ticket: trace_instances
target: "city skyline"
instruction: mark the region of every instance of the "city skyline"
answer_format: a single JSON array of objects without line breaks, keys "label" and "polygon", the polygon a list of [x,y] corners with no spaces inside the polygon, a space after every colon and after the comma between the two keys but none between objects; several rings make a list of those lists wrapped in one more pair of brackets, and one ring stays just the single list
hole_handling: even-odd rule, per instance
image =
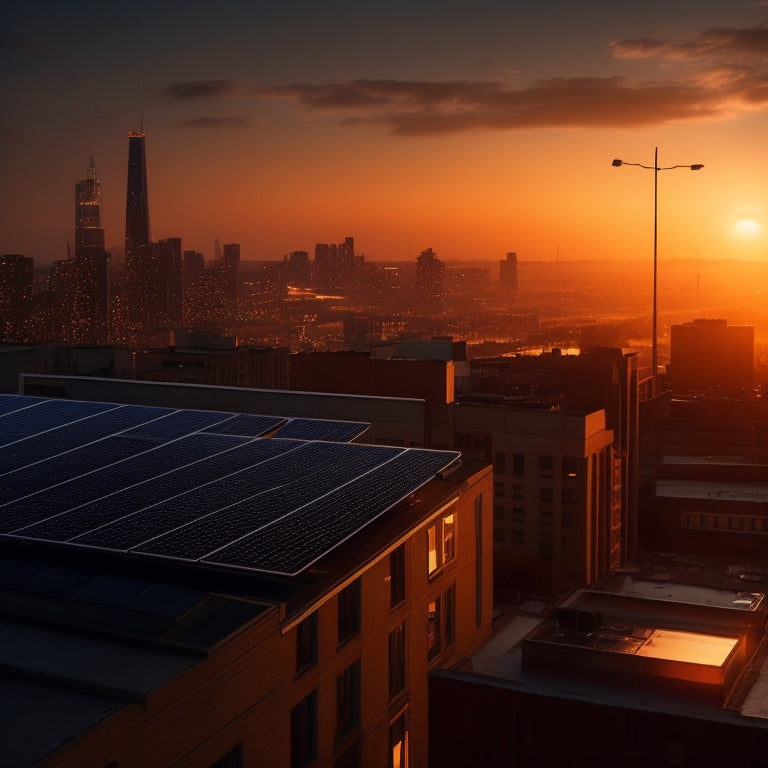
[{"label": "city skyline", "polygon": [[71,190],[94,155],[107,247],[122,244],[125,221],[125,136],[145,129],[151,215],[156,238],[182,237],[183,246],[212,257],[215,240],[241,243],[243,260],[279,259],[287,253],[353,233],[359,251],[372,261],[411,260],[430,247],[444,260],[498,260],[514,250],[521,260],[642,259],[651,256],[653,174],[634,168],[611,168],[613,157],[650,166],[657,145],[660,165],[704,163],[703,174],[659,174],[659,258],[767,259],[768,185],[764,171],[768,65],[768,3],[720,3],[635,3],[620,8],[596,0],[576,7],[560,2],[541,11],[494,2],[448,4],[439,15],[398,3],[363,10],[343,3],[282,3],[280,7],[188,4],[182,16],[138,2],[96,17],[84,2],[61,8],[45,1],[5,10],[2,87],[4,138],[0,252],[30,255],[38,266],[63,258],[72,239]]}]

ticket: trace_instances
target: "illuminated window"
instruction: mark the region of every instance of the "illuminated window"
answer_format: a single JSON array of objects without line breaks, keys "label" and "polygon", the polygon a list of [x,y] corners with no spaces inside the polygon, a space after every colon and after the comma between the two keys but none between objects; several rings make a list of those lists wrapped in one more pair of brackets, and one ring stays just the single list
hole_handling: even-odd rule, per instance
[{"label": "illuminated window", "polygon": [[562,475],[563,479],[575,479],[578,475],[578,458],[574,457],[564,456],[562,459]]},{"label": "illuminated window", "polygon": [[428,576],[432,576],[444,565],[452,561],[456,555],[455,526],[455,513],[449,513],[427,528],[428,548]]},{"label": "illuminated window", "polygon": [[296,673],[300,672],[307,668],[314,666],[317,662],[317,615],[315,612],[297,625],[297,654]]},{"label": "illuminated window", "polygon": [[390,744],[390,760],[388,764],[389,768],[411,768],[409,744],[409,735],[408,712],[407,709],[390,724],[390,736],[389,740]]}]

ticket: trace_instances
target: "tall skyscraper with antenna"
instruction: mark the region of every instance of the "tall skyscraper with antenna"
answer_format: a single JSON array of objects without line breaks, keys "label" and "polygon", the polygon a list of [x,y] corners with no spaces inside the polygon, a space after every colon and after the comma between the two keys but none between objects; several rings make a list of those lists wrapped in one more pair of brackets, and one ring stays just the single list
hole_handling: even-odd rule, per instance
[{"label": "tall skyscraper with antenna", "polygon": [[125,243],[125,254],[127,264],[150,245],[150,231],[147,189],[147,177],[145,143],[145,133],[141,131],[133,131],[128,134],[129,138]]}]

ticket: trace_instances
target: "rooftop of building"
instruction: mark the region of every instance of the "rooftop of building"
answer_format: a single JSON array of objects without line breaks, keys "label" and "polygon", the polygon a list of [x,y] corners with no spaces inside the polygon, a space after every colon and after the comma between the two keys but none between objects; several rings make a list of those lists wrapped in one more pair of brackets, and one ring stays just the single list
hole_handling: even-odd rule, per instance
[{"label": "rooftop of building", "polygon": [[767,613],[768,567],[751,563],[728,563],[712,558],[704,560],[657,554],[633,566],[635,570],[611,574],[599,588],[577,590],[557,604],[531,601],[502,612],[492,637],[459,674],[480,676],[490,684],[527,692],[632,709],[640,709],[720,721],[749,717],[760,727],[768,728],[768,664],[766,660],[765,622]]},{"label": "rooftop of building", "polygon": [[[460,494],[469,477],[489,469],[477,462],[458,462],[458,453],[344,443],[361,425],[335,443],[315,438],[344,424],[214,412],[5,396],[0,398],[0,527],[0,706],[4,766],[28,766],[124,706],[144,702],[152,689],[204,660],[222,645],[271,613],[284,630],[334,595],[338,589]],[[283,536],[250,550],[253,560],[223,556],[225,550],[258,537],[260,531],[288,522],[306,508],[310,518],[295,521],[302,535]],[[250,530],[235,530],[226,511],[234,509]],[[349,528],[333,525],[361,510],[366,514]],[[177,543],[162,555],[156,545],[169,535]],[[213,542],[224,528],[231,544]],[[258,565],[259,549],[275,557]],[[305,460],[293,465],[284,448],[295,458],[306,452]],[[184,508],[188,521],[173,519]],[[215,553],[208,560],[198,545]],[[293,431],[292,437],[279,437],[281,430]],[[154,528],[153,517],[167,532]],[[270,513],[280,507],[280,520]],[[322,545],[311,555],[316,539]]]}]

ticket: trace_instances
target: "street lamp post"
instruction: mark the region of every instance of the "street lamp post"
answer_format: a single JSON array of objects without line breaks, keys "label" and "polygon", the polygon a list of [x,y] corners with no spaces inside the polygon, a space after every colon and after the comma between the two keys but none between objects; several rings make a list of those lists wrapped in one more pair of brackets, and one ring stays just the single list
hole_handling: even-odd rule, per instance
[{"label": "street lamp post", "polygon": [[654,170],[654,217],[653,240],[653,297],[652,320],[652,374],[653,396],[658,395],[658,348],[657,325],[657,252],[658,210],[658,171],[681,168],[687,168],[693,171],[701,170],[704,164],[680,164],[664,167],[658,166],[658,147],[655,147],[654,165],[650,166],[638,163],[627,162],[620,159],[615,159],[611,162],[613,167],[619,167],[623,165],[633,166]]}]

